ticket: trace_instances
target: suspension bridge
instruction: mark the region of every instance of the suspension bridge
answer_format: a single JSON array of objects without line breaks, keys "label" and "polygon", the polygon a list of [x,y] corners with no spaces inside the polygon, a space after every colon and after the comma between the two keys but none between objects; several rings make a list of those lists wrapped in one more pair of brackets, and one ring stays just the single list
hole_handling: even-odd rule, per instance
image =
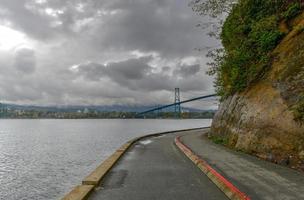
[{"label": "suspension bridge", "polygon": [[174,110],[176,118],[179,118],[181,115],[181,104],[185,104],[186,103],[195,101],[209,98],[218,96],[216,95],[218,94],[213,94],[202,96],[197,97],[186,100],[180,101],[180,90],[179,88],[175,88],[175,94],[174,103],[166,105],[156,107],[142,112],[137,113],[136,116],[137,117],[145,117],[146,114],[155,112],[156,111],[160,112],[162,110],[170,107],[174,107]]}]

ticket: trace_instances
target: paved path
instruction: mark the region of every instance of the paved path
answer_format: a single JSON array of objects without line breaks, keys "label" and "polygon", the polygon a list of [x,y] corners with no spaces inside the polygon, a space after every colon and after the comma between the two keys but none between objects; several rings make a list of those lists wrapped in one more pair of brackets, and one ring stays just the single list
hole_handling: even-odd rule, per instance
[{"label": "paved path", "polygon": [[[225,195],[182,153],[178,150],[174,143],[175,134],[169,134],[164,136],[155,137],[138,142],[130,148],[122,158],[111,170],[106,176],[101,186],[93,192],[89,199],[92,200],[175,200],[218,200],[227,199]],[[188,131],[181,134],[198,133],[198,131]]]},{"label": "paved path", "polygon": [[257,200],[261,199],[266,200],[304,200],[304,173],[299,172],[291,169],[258,159],[258,158],[242,153],[230,150],[220,145],[217,145],[209,141],[204,134],[191,133],[181,137],[181,141],[189,147],[198,155],[209,163],[214,168],[243,192],[250,196],[252,200]]}]

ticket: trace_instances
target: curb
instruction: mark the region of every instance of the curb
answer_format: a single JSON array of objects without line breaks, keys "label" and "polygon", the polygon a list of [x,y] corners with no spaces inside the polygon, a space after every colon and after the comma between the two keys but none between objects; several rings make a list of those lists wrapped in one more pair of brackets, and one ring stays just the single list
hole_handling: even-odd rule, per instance
[{"label": "curb", "polygon": [[87,199],[94,188],[100,184],[102,180],[110,170],[115,164],[132,145],[140,140],[145,139],[151,137],[155,137],[160,136],[166,134],[181,132],[196,130],[205,129],[210,127],[202,127],[200,128],[185,129],[179,130],[169,131],[151,134],[135,138],[125,143],[110,156],[104,161],[90,174],[82,181],[82,185],[77,186],[60,200],[83,200]]},{"label": "curb", "polygon": [[198,156],[187,146],[180,140],[181,136],[179,136],[175,138],[175,143],[178,148],[199,168],[203,173],[207,175],[210,180],[230,199],[233,200],[251,200],[249,196],[242,192],[230,182],[219,173],[213,168],[205,161]]},{"label": "curb", "polygon": [[82,200],[87,199],[90,194],[93,190],[94,186],[92,185],[81,185],[77,186],[69,193],[64,197],[61,199],[68,200]]}]

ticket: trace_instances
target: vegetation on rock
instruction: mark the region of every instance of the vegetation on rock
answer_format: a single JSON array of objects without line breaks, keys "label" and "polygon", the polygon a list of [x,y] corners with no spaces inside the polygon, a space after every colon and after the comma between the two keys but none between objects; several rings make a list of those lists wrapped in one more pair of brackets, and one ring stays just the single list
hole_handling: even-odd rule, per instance
[{"label": "vegetation on rock", "polygon": [[271,52],[281,40],[286,33],[282,32],[279,28],[279,23],[283,20],[289,20],[297,15],[301,10],[301,4],[298,0],[294,1],[279,0],[275,1],[271,0],[239,0],[232,8],[230,13],[223,25],[221,36],[221,38],[224,49],[219,53],[214,54],[215,62],[211,63],[211,68],[208,74],[217,74],[217,79],[215,84],[218,94],[224,97],[244,90],[257,80],[261,78],[270,66],[271,62]]},{"label": "vegetation on rock", "polygon": [[217,144],[226,145],[228,144],[228,139],[226,138],[221,137],[213,135],[211,135],[207,137],[212,141]]},{"label": "vegetation on rock", "polygon": [[297,105],[294,111],[295,116],[295,120],[300,121],[300,122],[304,121],[304,98],[303,96]]},{"label": "vegetation on rock", "polygon": [[[270,68],[275,57],[272,52],[284,37],[290,31],[289,22],[302,12],[304,5],[304,0],[209,0],[205,1],[199,0],[195,0],[192,5],[195,11],[201,14],[209,13],[213,17],[218,16],[222,17],[226,13],[227,18],[223,24],[220,36],[222,42],[223,48],[214,50],[213,52],[209,52],[208,56],[213,58],[213,62],[209,63],[210,66],[209,75],[216,75],[215,86],[218,94],[224,99],[231,95],[243,91],[251,86],[256,82],[263,78],[266,73]],[[304,121],[304,114],[303,110],[304,100],[300,100],[291,107],[297,121]],[[284,30],[280,25],[283,21],[287,26]],[[291,68],[291,66],[286,66],[286,68]],[[303,27],[299,32],[303,31]],[[293,71],[292,69],[287,71]]]}]

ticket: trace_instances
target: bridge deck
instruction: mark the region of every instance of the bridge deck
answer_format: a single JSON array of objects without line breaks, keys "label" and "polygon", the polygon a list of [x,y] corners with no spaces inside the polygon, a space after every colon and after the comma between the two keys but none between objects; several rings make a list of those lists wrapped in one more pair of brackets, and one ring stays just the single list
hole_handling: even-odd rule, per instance
[{"label": "bridge deck", "polygon": [[137,116],[139,116],[149,113],[160,110],[171,107],[177,105],[179,105],[194,101],[200,100],[212,97],[216,97],[218,95],[214,94],[210,94],[212,95],[207,95],[194,98],[182,101],[175,103],[162,106],[151,109],[148,110],[143,112],[137,113]]}]

